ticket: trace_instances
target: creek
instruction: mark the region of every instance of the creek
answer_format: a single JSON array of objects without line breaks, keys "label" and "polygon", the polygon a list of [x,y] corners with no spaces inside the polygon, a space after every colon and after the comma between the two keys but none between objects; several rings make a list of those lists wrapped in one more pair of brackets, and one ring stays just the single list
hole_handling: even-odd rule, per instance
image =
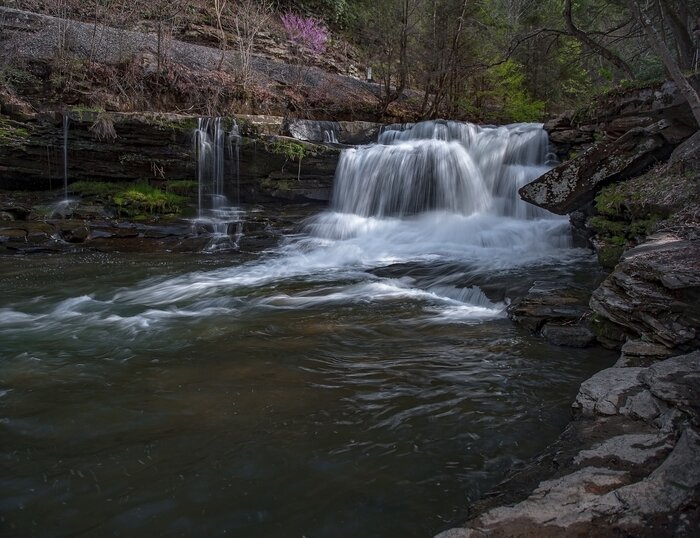
[{"label": "creek", "polygon": [[539,124],[488,128],[452,122],[428,122],[386,128],[377,144],[345,150],[340,159],[330,208],[305,220],[272,250],[244,254],[215,250],[197,256],[87,253],[0,258],[0,349],[0,419],[3,471],[0,480],[0,524],[14,535],[217,535],[278,537],[428,536],[464,520],[471,502],[553,441],[569,419],[571,402],[581,381],[614,361],[614,355],[600,350],[558,349],[516,327],[505,317],[506,304],[540,280],[592,285],[600,275],[590,252],[570,247],[568,222],[519,202],[516,189],[549,168],[546,135]]}]

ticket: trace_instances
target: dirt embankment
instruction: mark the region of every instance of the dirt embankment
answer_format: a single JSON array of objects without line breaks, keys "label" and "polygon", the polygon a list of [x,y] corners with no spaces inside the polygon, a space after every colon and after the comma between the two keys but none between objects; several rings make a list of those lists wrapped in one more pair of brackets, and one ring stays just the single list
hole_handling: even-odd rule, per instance
[{"label": "dirt embankment", "polygon": [[[322,60],[292,53],[271,33],[263,34],[262,49],[250,56],[250,71],[243,81],[241,74],[243,58],[230,44],[224,53],[218,48],[171,38],[166,40],[153,33],[119,29],[94,23],[65,19],[0,6],[0,54],[5,60],[0,70],[0,107],[23,108],[27,112],[76,106],[97,107],[110,111],[152,111],[190,113],[213,116],[249,113],[336,120],[376,120],[379,108],[380,86],[360,79],[352,57],[329,52]],[[410,93],[389,108],[387,121],[401,121],[413,118],[418,99]],[[210,33],[200,28],[181,35],[206,43]]]}]

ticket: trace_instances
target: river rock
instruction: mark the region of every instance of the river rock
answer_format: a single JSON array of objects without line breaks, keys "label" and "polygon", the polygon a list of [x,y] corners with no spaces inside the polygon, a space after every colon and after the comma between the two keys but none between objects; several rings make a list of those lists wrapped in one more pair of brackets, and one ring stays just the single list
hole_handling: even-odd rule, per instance
[{"label": "river rock", "polygon": [[552,321],[573,323],[581,319],[589,310],[587,306],[588,291],[582,288],[561,285],[556,283],[541,281],[536,281],[525,296],[514,300],[507,310],[508,318],[533,332],[538,333],[546,323]]},{"label": "river rock", "polygon": [[640,378],[648,387],[653,396],[676,407],[690,416],[696,424],[700,424],[700,364],[700,350],[686,355],[674,357],[656,364],[642,372]]},{"label": "river rock", "polygon": [[629,251],[624,255],[623,260],[593,294],[590,301],[590,307],[598,316],[618,326],[625,332],[649,342],[661,345],[669,349],[689,350],[696,349],[700,344],[700,243],[681,240],[671,235],[659,235],[653,237],[647,242]]},{"label": "river rock", "polygon": [[633,177],[653,163],[664,160],[669,157],[674,148],[682,140],[680,132],[688,136],[693,133],[678,123],[670,120],[662,120],[646,128],[635,128],[613,142],[600,142],[579,156],[553,169],[534,181],[522,187],[518,192],[523,200],[558,214],[565,214],[580,208],[591,202],[599,189],[606,184]]},{"label": "river rock", "polygon": [[620,367],[627,366],[650,366],[655,362],[669,357],[672,353],[668,348],[662,345],[637,339],[628,339],[622,346],[622,353],[616,365]]},{"label": "river rock", "polygon": [[596,338],[594,333],[590,330],[586,324],[580,323],[569,325],[547,322],[540,331],[544,338],[551,343],[558,346],[567,347],[584,348],[593,344]]}]

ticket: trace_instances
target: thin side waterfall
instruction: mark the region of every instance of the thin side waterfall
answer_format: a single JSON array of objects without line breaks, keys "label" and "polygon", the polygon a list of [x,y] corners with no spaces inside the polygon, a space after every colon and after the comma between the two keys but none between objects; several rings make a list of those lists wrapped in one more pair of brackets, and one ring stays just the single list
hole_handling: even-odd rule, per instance
[{"label": "thin side waterfall", "polygon": [[228,144],[229,156],[235,163],[235,173],[236,195],[236,205],[240,207],[240,147],[241,139],[239,127],[235,119],[234,119],[228,134]]},{"label": "thin side waterfall", "polygon": [[70,119],[68,115],[64,113],[63,118],[63,165],[64,187],[64,201],[68,202],[68,145],[69,127]]},{"label": "thin side waterfall", "polygon": [[335,130],[330,129],[332,130],[324,130],[323,133],[323,142],[326,143],[332,143],[336,144],[338,143],[338,139]]},{"label": "thin side waterfall", "polygon": [[[208,250],[216,250],[238,246],[238,241],[242,235],[242,212],[239,207],[240,203],[240,186],[239,151],[240,137],[237,125],[234,120],[230,132],[226,132],[224,118],[199,118],[194,136],[195,151],[197,158],[198,204],[198,215],[194,224],[197,232],[207,232],[212,238]],[[237,206],[231,206],[227,194],[225,167],[227,149],[230,161],[235,153],[236,194]]]}]

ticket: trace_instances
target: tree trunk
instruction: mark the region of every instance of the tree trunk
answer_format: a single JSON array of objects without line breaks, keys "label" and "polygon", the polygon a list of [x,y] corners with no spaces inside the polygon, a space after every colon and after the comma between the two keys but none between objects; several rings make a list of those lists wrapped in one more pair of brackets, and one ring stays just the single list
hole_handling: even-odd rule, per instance
[{"label": "tree trunk", "polygon": [[604,58],[624,72],[628,78],[632,79],[636,78],[630,66],[621,58],[616,54],[594,40],[587,34],[576,26],[573,21],[572,14],[572,4],[571,0],[566,0],[563,14],[568,31],[570,35],[578,40],[583,44]]},{"label": "tree trunk", "polygon": [[680,65],[681,69],[692,69],[695,49],[692,41],[685,24],[680,14],[676,12],[674,8],[668,0],[661,0],[662,10],[662,14],[669,21],[669,25],[673,33],[678,51]]},{"label": "tree trunk", "polygon": [[689,104],[694,117],[700,128],[700,99],[697,92],[690,84],[683,74],[677,62],[675,61],[671,52],[661,38],[657,30],[650,19],[642,10],[637,0],[626,0],[627,5],[643,29],[650,45],[660,57],[669,74],[676,84]]}]

